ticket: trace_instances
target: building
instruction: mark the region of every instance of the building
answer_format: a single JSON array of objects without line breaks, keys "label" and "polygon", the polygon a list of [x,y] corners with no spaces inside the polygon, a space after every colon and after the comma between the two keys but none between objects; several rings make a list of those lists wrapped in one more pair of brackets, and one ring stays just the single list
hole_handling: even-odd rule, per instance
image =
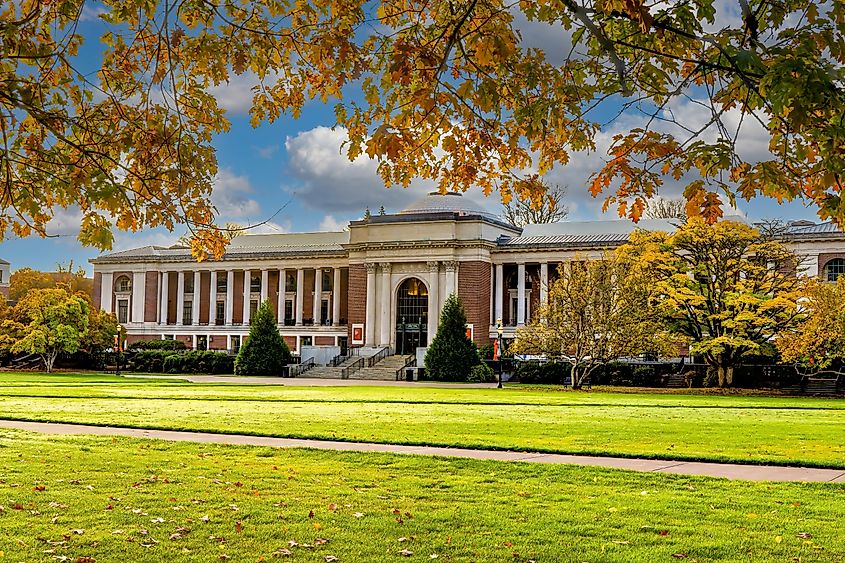
[{"label": "building", "polygon": [[[488,343],[496,337],[496,319],[503,319],[505,339],[513,337],[516,327],[529,321],[538,305],[545,300],[548,281],[555,276],[559,263],[596,256],[625,242],[633,229],[672,230],[670,220],[645,220],[636,225],[626,220],[557,223],[516,228],[458,195],[433,193],[398,213],[374,216],[350,223],[348,231],[240,236],[234,239],[222,259],[196,263],[187,247],[143,247],[94,258],[94,305],[115,314],[126,329],[129,342],[145,339],[173,338],[199,349],[237,349],[248,331],[249,321],[261,301],[269,300],[276,312],[280,331],[294,352],[305,346],[389,348],[391,352],[407,354],[427,345],[437,327],[439,313],[447,296],[457,291],[467,312],[468,330],[477,345]],[[790,225],[785,239],[803,256],[806,275],[823,275],[832,280],[845,271],[845,234],[829,223],[796,222]]]},{"label": "building", "polygon": [[0,292],[7,300],[10,292],[10,287],[11,267],[10,263],[6,260],[0,259]]}]

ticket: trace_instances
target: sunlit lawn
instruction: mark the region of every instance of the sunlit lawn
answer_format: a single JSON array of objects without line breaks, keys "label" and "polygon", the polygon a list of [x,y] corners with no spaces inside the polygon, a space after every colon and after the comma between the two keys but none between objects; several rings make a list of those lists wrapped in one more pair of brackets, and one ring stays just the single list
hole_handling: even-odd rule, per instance
[{"label": "sunlit lawn", "polygon": [[845,545],[839,517],[845,512],[845,485],[753,483],[586,468],[406,456],[224,446],[96,437],[60,437],[0,430],[0,551],[8,561],[258,561],[283,560],[325,562],[328,555],[350,562],[403,560],[402,549],[412,553],[411,560],[556,562],[563,561],[844,561]]},{"label": "sunlit lawn", "polygon": [[594,454],[845,467],[845,400],[777,397],[551,391],[547,389],[444,389],[413,387],[282,387],[191,384],[179,381],[129,380],[110,376],[4,374],[0,376],[0,418],[70,422],[312,438]]}]

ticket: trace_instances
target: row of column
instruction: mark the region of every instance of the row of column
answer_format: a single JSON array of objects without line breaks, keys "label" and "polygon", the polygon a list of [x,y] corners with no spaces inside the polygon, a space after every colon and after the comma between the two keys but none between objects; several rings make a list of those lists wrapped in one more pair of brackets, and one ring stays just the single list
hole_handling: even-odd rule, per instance
[{"label": "row of column", "polygon": [[[517,326],[525,325],[526,321],[526,262],[517,262]],[[505,282],[504,277],[504,264],[499,263],[494,266],[495,289],[494,308],[494,317],[492,321],[494,325],[501,318],[504,323],[503,311]],[[540,262],[540,301],[541,305],[546,305],[548,300],[548,262]]]},{"label": "row of column", "polygon": [[[159,324],[167,324],[169,300],[169,272],[159,272]],[[304,291],[304,277],[305,269],[297,268],[294,312],[296,325],[303,325]],[[226,270],[226,292],[224,321],[227,326],[233,324],[235,270]],[[243,270],[243,297],[242,322],[245,326],[250,323],[252,293],[251,282],[252,270]],[[333,268],[332,301],[332,322],[335,326],[339,324],[341,298],[340,294],[341,276],[341,268]],[[321,324],[322,288],[323,268],[315,268],[314,294],[312,316],[315,324]],[[286,324],[286,269],[279,269],[277,316],[278,324]],[[176,325],[184,325],[185,271],[177,271],[176,310]],[[210,270],[209,324],[213,324],[216,318],[218,270]],[[199,295],[201,271],[193,271],[193,284],[195,299],[192,303],[190,324],[198,325],[200,316]],[[266,301],[269,293],[269,269],[261,269],[260,302]]]}]

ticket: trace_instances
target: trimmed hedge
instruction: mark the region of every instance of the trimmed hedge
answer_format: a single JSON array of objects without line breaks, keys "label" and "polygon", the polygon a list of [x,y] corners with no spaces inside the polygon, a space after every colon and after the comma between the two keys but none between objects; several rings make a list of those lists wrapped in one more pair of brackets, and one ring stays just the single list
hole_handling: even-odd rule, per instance
[{"label": "trimmed hedge", "polygon": [[185,343],[179,340],[171,339],[157,339],[155,340],[144,340],[132,343],[127,348],[127,350],[157,350],[180,351],[188,350]]},{"label": "trimmed hedge", "polygon": [[164,371],[163,365],[165,360],[168,356],[174,355],[174,351],[164,350],[153,350],[142,350],[136,353],[131,360],[131,364],[134,371],[159,373]]},{"label": "trimmed hedge", "polygon": [[180,373],[201,374],[233,374],[234,364],[234,359],[225,352],[205,351],[190,351],[183,353],[177,353],[165,350],[144,350],[135,354],[131,362],[134,371],[139,371],[176,374]]},{"label": "trimmed hedge", "polygon": [[560,385],[564,383],[564,379],[570,372],[570,368],[569,364],[557,362],[521,361],[514,364],[514,376],[522,383],[545,384],[555,384]]},{"label": "trimmed hedge", "polygon": [[497,381],[497,376],[494,370],[488,364],[483,363],[472,367],[470,371],[467,381],[472,382],[484,383]]}]

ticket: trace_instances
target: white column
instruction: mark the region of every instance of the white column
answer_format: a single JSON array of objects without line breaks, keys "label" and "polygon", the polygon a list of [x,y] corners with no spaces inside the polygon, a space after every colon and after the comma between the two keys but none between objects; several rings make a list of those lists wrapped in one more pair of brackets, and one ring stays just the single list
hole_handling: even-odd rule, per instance
[{"label": "white column", "polygon": [[376,263],[368,263],[365,265],[367,270],[366,301],[365,334],[365,345],[370,347],[375,346],[376,295]]},{"label": "white column", "polygon": [[428,329],[428,342],[430,343],[437,331],[439,324],[440,301],[439,294],[439,262],[430,260],[427,264],[429,272],[429,286]]},{"label": "white column", "polygon": [[183,315],[184,305],[184,271],[179,271],[177,274],[177,295],[176,318],[176,325],[183,325],[184,321]]},{"label": "white column", "polygon": [[101,274],[101,291],[100,308],[107,313],[112,313],[113,289],[113,273],[109,272]]},{"label": "white column", "polygon": [[268,296],[269,288],[269,271],[266,269],[261,269],[261,303],[267,300]]},{"label": "white column", "polygon": [[314,293],[312,307],[312,316],[314,325],[320,325],[322,321],[321,316],[322,288],[322,269],[316,267],[314,277]]},{"label": "white column", "polygon": [[548,263],[544,262],[540,264],[540,305],[543,306],[547,305],[548,301]]},{"label": "white column", "polygon": [[[234,270],[227,270],[227,284],[225,322],[226,325],[232,325],[233,321],[234,293]],[[227,349],[231,349],[230,344]]]},{"label": "white column", "polygon": [[132,311],[130,321],[134,323],[142,323],[144,320],[145,296],[145,281],[146,277],[145,272],[133,272],[132,291]]},{"label": "white column", "polygon": [[304,270],[298,267],[297,272],[296,299],[295,308],[295,320],[297,326],[302,326],[304,302]]},{"label": "white column", "polygon": [[277,314],[278,324],[284,325],[285,321],[285,312],[286,290],[286,270],[282,268],[279,272]]},{"label": "white column", "polygon": [[216,323],[216,313],[217,291],[217,271],[213,269],[210,273],[209,307],[208,309],[208,325],[213,327]]},{"label": "white column", "polygon": [[169,273],[165,271],[166,272],[161,272],[161,278],[159,297],[160,295],[159,306],[160,310],[159,317],[159,323],[162,325],[167,325],[168,321],[169,279]]},{"label": "white column", "polygon": [[192,306],[192,323],[195,327],[199,325],[200,313],[201,278],[201,272],[197,270],[193,274],[193,283]]},{"label": "white column", "polygon": [[391,263],[380,263],[381,273],[381,301],[380,305],[381,309],[380,322],[380,346],[389,346],[390,342],[390,325],[391,299],[392,288],[391,287]]},{"label": "white column", "polygon": [[504,324],[506,322],[503,316],[503,299],[504,285],[503,264],[496,264],[495,269],[495,309],[493,323],[494,325],[500,318]]},{"label": "white column", "polygon": [[526,311],[525,304],[525,263],[518,263],[518,282],[517,325],[520,326],[525,324],[525,315]]},{"label": "white column", "polygon": [[332,299],[332,323],[335,327],[339,325],[341,312],[341,269],[336,267],[333,272]]},{"label": "white column", "polygon": [[446,273],[446,293],[445,298],[452,294],[457,293],[457,277],[456,273],[457,269],[457,262],[453,261],[444,262]]},{"label": "white column", "polygon": [[244,270],[243,273],[243,312],[242,310],[243,318],[242,325],[249,325],[250,319],[250,305],[251,289],[250,285],[251,281],[251,270]]}]

